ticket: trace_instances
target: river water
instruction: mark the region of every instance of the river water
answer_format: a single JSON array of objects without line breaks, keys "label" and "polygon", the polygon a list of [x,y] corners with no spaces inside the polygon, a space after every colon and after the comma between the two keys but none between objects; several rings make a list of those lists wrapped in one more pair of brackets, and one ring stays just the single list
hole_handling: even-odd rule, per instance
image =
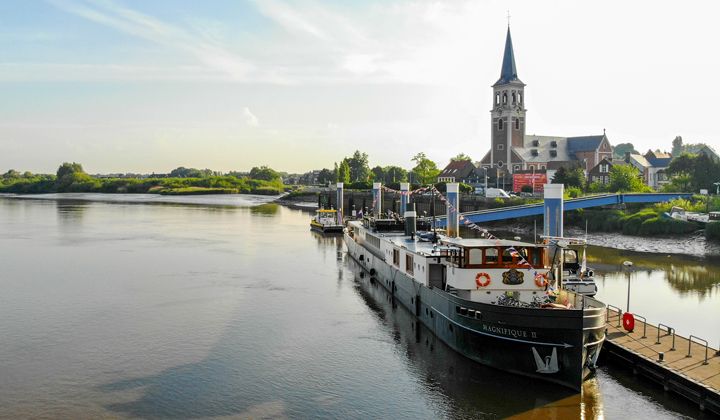
[{"label": "river water", "polygon": [[[265,197],[189,197],[170,203],[158,203],[157,197],[117,196],[110,198],[79,195],[32,199],[0,198],[0,417],[5,418],[211,418],[507,418],[691,418],[700,415],[694,407],[664,394],[653,385],[636,381],[622,369],[603,366],[578,395],[565,389],[482,367],[455,354],[424,329],[412,329],[412,315],[391,303],[381,288],[373,288],[345,255],[341,238],[323,237],[308,230],[308,213],[264,203]],[[708,259],[677,258],[654,254],[632,254],[636,269],[631,275],[631,308],[657,322],[673,320],[679,333],[694,333],[718,341],[719,267]],[[589,248],[588,259],[597,272],[601,298],[624,308],[627,285],[619,264],[629,255],[606,248]]]}]

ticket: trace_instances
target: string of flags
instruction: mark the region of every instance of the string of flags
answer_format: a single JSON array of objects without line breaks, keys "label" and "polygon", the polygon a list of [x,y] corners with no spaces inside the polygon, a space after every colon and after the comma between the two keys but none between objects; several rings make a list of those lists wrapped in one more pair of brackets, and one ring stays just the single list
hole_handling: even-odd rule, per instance
[{"label": "string of flags", "polygon": [[[456,207],[439,191],[432,185],[430,188],[433,193],[437,195],[441,202],[445,203],[451,213],[457,213],[459,221],[463,222],[464,225],[469,228],[480,232],[483,236],[496,241],[499,246],[500,239],[493,235],[487,230],[472,222],[462,215]],[[528,271],[532,270],[532,265],[514,247],[508,247],[507,249],[513,257],[520,259],[520,265],[527,265],[527,269]],[[537,275],[536,271],[535,275]]]}]

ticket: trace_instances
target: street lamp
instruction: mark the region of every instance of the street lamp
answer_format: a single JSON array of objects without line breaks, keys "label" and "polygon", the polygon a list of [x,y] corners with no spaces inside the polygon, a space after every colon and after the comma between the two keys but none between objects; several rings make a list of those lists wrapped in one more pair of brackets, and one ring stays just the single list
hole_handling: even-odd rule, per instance
[{"label": "street lamp", "polygon": [[626,313],[629,313],[630,293],[630,270],[633,265],[634,264],[630,261],[624,261],[623,264],[625,268],[627,283],[627,300]]}]

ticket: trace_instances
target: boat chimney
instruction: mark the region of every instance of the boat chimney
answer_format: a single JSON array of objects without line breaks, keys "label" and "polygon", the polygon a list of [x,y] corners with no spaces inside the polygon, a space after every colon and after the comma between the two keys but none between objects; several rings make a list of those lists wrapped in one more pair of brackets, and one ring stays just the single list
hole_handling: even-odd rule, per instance
[{"label": "boat chimney", "polygon": [[336,201],[337,213],[337,222],[339,225],[343,225],[344,202],[343,192],[344,188],[344,182],[338,182],[336,187],[337,189]]},{"label": "boat chimney", "polygon": [[544,235],[552,237],[563,237],[563,218],[564,204],[563,200],[564,188],[564,184],[545,184],[544,189]]},{"label": "boat chimney", "polygon": [[382,184],[376,181],[373,185],[372,194],[373,192],[373,212],[375,217],[378,218],[380,217],[382,210]]},{"label": "boat chimney", "polygon": [[412,240],[415,238],[416,230],[416,217],[417,217],[415,209],[415,203],[408,203],[406,210],[404,213],[405,225],[405,235],[410,236]]},{"label": "boat chimney", "polygon": [[447,207],[447,235],[450,237],[459,237],[459,183],[446,183]]},{"label": "boat chimney", "polygon": [[409,201],[409,183],[400,183],[400,189],[401,193],[400,202],[400,214],[405,215],[405,213],[408,209],[407,210],[407,205]]}]

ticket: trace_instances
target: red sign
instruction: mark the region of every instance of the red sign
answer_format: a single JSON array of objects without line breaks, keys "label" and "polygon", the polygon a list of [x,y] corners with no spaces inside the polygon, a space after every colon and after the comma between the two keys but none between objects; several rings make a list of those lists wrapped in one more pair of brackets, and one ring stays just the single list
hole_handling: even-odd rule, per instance
[{"label": "red sign", "polygon": [[521,190],[524,185],[528,185],[534,187],[534,192],[544,192],[544,186],[547,182],[547,177],[546,173],[514,173],[513,176],[513,192],[521,192]]}]

